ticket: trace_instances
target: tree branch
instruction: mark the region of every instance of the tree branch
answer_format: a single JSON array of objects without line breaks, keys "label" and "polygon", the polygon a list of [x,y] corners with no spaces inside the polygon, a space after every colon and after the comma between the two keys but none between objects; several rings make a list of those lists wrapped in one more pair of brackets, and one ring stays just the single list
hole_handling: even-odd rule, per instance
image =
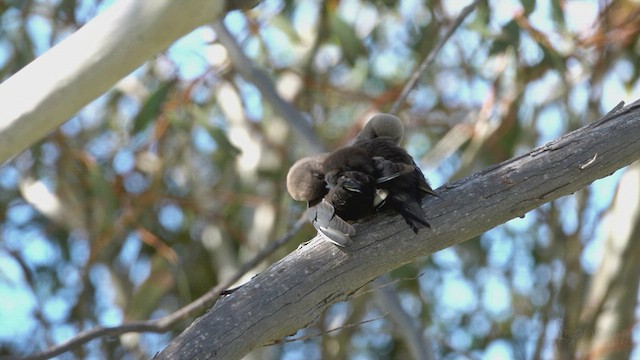
[{"label": "tree branch", "polygon": [[196,28],[222,16],[225,9],[225,1],[194,0],[175,1],[171,0],[123,0],[117,2],[73,34],[23,68],[0,85],[0,101],[2,108],[0,119],[0,164],[31,145],[62,124],[88,103],[106,91],[118,81],[141,65],[149,58],[168,47],[172,42]]},{"label": "tree branch", "polygon": [[[343,249],[316,238],[305,246],[301,247],[254,278],[237,291],[221,300],[206,314],[199,318],[155,358],[160,359],[239,359],[255,347],[278,340],[309,324],[330,305],[347,299],[356,291],[380,275],[424,256],[475,237],[494,227],[555,199],[575,192],[597,179],[604,177],[640,158],[640,104],[636,102],[622,109],[617,108],[598,122],[588,125],[532,151],[440,188],[441,199],[430,198],[423,205],[429,216],[432,230],[424,230],[415,236],[400,216],[378,215],[365,224],[356,224],[357,233],[351,245]],[[588,163],[597,154],[597,160]]]},{"label": "tree branch", "polygon": [[413,317],[408,314],[401,305],[400,297],[394,284],[390,282],[390,277],[386,274],[373,280],[373,284],[376,290],[375,294],[377,299],[380,303],[383,310],[389,311],[391,320],[392,320],[405,342],[413,359],[430,360],[435,360],[431,339],[427,339],[424,335],[422,329],[422,325]]},{"label": "tree branch", "polygon": [[[307,221],[306,216],[302,216],[284,236],[272,242],[258,253],[250,260],[242,265],[231,278],[217,285],[202,296],[180,309],[162,318],[144,321],[136,321],[113,327],[96,327],[81,333],[64,343],[50,348],[43,352],[25,357],[19,360],[41,360],[50,358],[71,350],[94,339],[104,336],[116,336],[131,332],[146,332],[163,333],[168,331],[179,322],[200,313],[213,305],[228,288],[239,280],[249,271],[258,265],[291,239]],[[13,357],[0,357],[3,360],[11,360]]]},{"label": "tree branch", "polygon": [[476,8],[480,1],[481,0],[475,0],[474,2],[464,8],[460,13],[452,25],[415,71],[413,72],[411,77],[405,85],[401,93],[394,102],[389,112],[395,114],[399,111],[400,107],[405,101],[409,93],[414,87],[421,75],[425,72],[428,67],[435,59],[441,48],[445,45],[448,40],[462,23],[467,16]]},{"label": "tree branch", "polygon": [[244,53],[222,21],[215,21],[212,26],[216,33],[220,42],[227,49],[237,71],[245,80],[254,84],[258,89],[267,102],[271,104],[276,113],[282,117],[295,131],[305,139],[306,143],[314,153],[322,152],[326,150],[318,138],[309,122],[304,119],[298,110],[297,110],[279,95],[271,80],[265,72],[256,67],[248,57]]}]

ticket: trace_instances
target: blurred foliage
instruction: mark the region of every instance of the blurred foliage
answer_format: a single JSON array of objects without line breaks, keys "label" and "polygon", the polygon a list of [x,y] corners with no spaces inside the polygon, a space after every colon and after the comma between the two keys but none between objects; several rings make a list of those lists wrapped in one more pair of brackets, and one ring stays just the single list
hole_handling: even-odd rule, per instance
[{"label": "blurred foliage", "polygon": [[[304,143],[272,109],[256,88],[235,72],[227,53],[211,29],[202,27],[121,81],[54,133],[0,168],[0,354],[26,354],[61,342],[90,327],[163,316],[187,304],[230,275],[265,244],[287,232],[305,208],[288,197],[283,180],[291,163],[308,154]],[[400,115],[407,127],[405,144],[436,186],[522,153],[592,121],[632,93],[638,96],[640,8],[636,1],[516,1],[482,3],[457,32],[411,94]],[[581,341],[594,335],[594,329],[580,322],[587,290],[602,257],[606,231],[601,226],[620,178],[616,175],[570,197],[553,202],[461,245],[392,272],[403,307],[418,322],[440,358],[550,358],[579,353]],[[225,22],[254,64],[268,72],[278,91],[308,119],[329,150],[347,142],[373,113],[388,110],[408,79],[462,7],[457,2],[431,1],[267,1],[247,13],[231,12]],[[5,79],[77,29],[107,5],[100,1],[41,1],[4,1],[0,6],[0,79]],[[257,350],[254,358],[320,359],[331,358],[408,359],[408,349],[387,317],[315,338]],[[74,351],[77,358],[149,358],[181,330],[164,335],[144,334],[98,339]],[[313,334],[385,314],[367,291],[347,303],[338,304],[298,335]],[[308,225],[286,246],[261,266],[269,265],[315,234]],[[635,343],[614,349],[628,356]]]}]

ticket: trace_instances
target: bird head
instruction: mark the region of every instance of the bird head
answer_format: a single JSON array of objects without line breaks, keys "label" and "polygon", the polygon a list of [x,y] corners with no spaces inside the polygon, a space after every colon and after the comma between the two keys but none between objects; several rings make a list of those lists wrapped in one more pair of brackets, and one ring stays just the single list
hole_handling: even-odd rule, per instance
[{"label": "bird head", "polygon": [[312,201],[321,199],[327,193],[323,163],[328,154],[321,154],[304,158],[297,161],[289,170],[287,177],[287,189],[292,198],[298,201]]}]

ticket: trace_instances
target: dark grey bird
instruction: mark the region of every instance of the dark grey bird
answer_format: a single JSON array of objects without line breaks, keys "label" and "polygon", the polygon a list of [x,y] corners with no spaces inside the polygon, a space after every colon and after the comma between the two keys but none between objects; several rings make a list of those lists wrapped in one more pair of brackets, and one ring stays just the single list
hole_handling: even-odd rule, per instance
[{"label": "dark grey bird", "polygon": [[397,144],[403,139],[404,129],[400,120],[395,116],[388,114],[378,114],[370,119],[354,140],[355,145],[343,147],[329,154],[324,158],[323,167],[325,174],[325,178],[329,191],[325,199],[334,206],[338,215],[346,220],[356,220],[369,216],[383,204],[389,192],[377,185],[387,182],[400,175],[406,173],[405,167],[393,165],[382,157],[372,156],[366,147],[358,145],[365,144],[372,139],[383,137],[387,138]]},{"label": "dark grey bird", "polygon": [[314,227],[330,241],[342,246],[348,243],[355,230],[346,220],[358,220],[371,215],[380,208],[388,206],[400,213],[415,232],[420,228],[430,227],[420,203],[426,194],[436,195],[409,154],[398,145],[402,139],[404,131],[401,121],[395,116],[388,114],[380,114],[373,117],[356,137],[353,145],[341,148],[331,153],[304,158],[294,164],[287,175],[287,188],[293,198],[300,201],[307,201],[309,205],[307,214]]},{"label": "dark grey bird", "polygon": [[324,159],[323,166],[328,191],[324,199],[334,207],[336,214],[345,220],[357,220],[372,214],[375,206],[374,201],[376,194],[376,181],[377,177],[376,162],[361,147],[350,146],[339,149],[331,153]]},{"label": "dark grey bird", "polygon": [[362,140],[352,146],[363,148],[366,154],[373,158],[382,158],[386,161],[379,164],[376,178],[378,179],[377,188],[388,191],[387,204],[402,216],[416,234],[420,228],[431,228],[421,204],[424,197],[430,195],[438,197],[437,193],[433,190],[412,157],[401,147],[397,145],[393,139],[385,136],[380,136],[367,140]]}]

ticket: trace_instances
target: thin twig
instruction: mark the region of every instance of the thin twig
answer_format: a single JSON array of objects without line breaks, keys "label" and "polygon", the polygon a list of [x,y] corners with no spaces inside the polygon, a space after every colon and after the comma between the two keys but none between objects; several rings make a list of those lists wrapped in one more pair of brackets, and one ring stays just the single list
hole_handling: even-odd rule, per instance
[{"label": "thin twig", "polygon": [[389,112],[396,115],[400,107],[405,101],[409,93],[414,87],[420,77],[431,63],[434,61],[436,56],[444,45],[465,19],[477,6],[481,0],[475,0],[475,1],[463,9],[453,24],[445,34],[431,51],[420,65],[417,70],[413,72],[412,76],[404,87],[401,93],[392,106]]},{"label": "thin twig", "polygon": [[145,332],[162,333],[167,331],[179,322],[188,318],[214,305],[223,291],[232,285],[249,271],[260,263],[291,239],[306,222],[306,216],[302,216],[292,227],[290,231],[280,238],[268,245],[250,260],[242,265],[232,277],[214,287],[201,297],[180,309],[164,317],[155,320],[137,321],[111,327],[96,327],[79,334],[65,343],[52,347],[40,353],[21,358],[17,357],[0,357],[3,360],[17,359],[26,360],[40,360],[47,359],[61,354],[99,337],[106,336],[116,336],[131,332]]},{"label": "thin twig", "polygon": [[[389,310],[394,321],[400,330],[410,351],[414,358],[427,359],[433,359],[433,353],[430,342],[422,335],[409,316],[400,305],[399,295],[391,289],[385,289],[386,286],[393,286],[393,282],[388,282],[388,277],[383,278],[377,278],[372,284],[380,302],[384,308]],[[462,23],[467,16],[476,8],[480,0],[476,0],[463,9],[453,24],[439,41],[414,72],[399,96],[394,102],[389,112],[396,115],[401,106],[406,100],[409,93],[415,86],[420,77],[433,62],[440,50]]]},{"label": "thin twig", "polygon": [[309,340],[318,337],[340,330],[357,326],[376,321],[380,320],[386,317],[389,314],[387,313],[375,318],[365,320],[355,323],[348,324],[314,334],[306,335],[294,338],[285,339],[273,341],[273,342],[265,344],[264,346],[269,346],[276,345],[284,343],[289,343],[293,342]]},{"label": "thin twig", "polygon": [[358,297],[390,286],[393,287],[402,281],[411,281],[416,280],[423,276],[425,272],[421,272],[415,276],[405,277],[390,279],[385,280],[385,282],[377,282],[370,287],[370,288],[366,290],[360,291],[354,294],[354,297]]},{"label": "thin twig", "polygon": [[422,326],[402,307],[400,296],[396,287],[390,282],[389,274],[385,274],[371,282],[377,289],[376,293],[377,299],[381,307],[389,313],[392,321],[407,347],[412,358],[426,360],[435,360],[431,339],[427,339],[423,333]]}]

